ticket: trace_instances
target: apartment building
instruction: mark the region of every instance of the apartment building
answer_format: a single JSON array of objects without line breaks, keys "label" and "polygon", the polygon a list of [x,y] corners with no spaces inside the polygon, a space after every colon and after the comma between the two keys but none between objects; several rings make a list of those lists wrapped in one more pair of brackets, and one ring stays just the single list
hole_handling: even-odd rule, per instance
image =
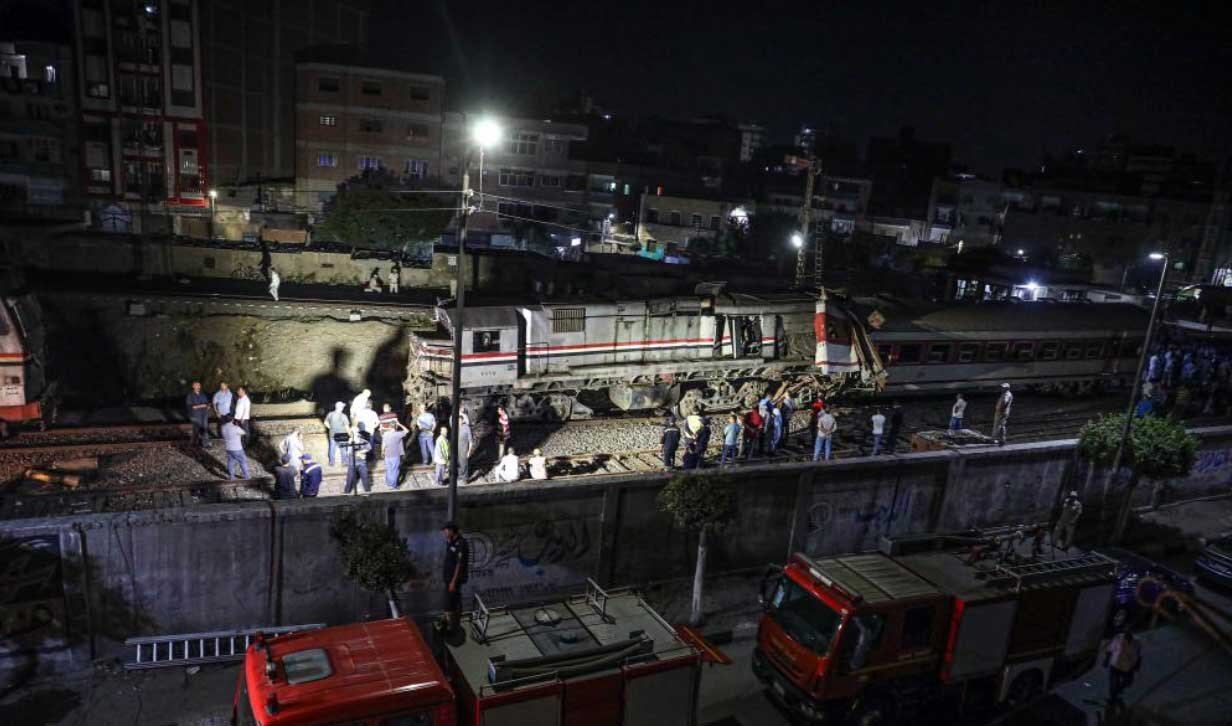
[{"label": "apartment building", "polygon": [[74,88],[74,65],[69,45],[61,43],[14,41],[0,41],[0,207],[11,212],[42,214],[55,207],[78,205],[79,172],[77,103]]}]

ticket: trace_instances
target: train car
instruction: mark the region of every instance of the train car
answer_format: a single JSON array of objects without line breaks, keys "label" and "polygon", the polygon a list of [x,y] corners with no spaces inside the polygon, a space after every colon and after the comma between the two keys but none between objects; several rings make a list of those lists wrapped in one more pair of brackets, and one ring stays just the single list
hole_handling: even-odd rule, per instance
[{"label": "train car", "polygon": [[48,401],[50,397],[44,358],[44,332],[39,305],[32,295],[0,297],[0,391],[0,435],[7,435],[14,426],[34,425],[42,428],[49,422]]},{"label": "train car", "polygon": [[[719,411],[738,407],[775,386],[790,386],[802,401],[850,387],[877,388],[881,367],[857,317],[845,314],[845,302],[805,294],[751,295],[720,293],[626,301],[598,298],[561,301],[486,301],[466,308],[462,338],[462,384],[467,408],[475,412],[502,402],[514,416],[563,419],[590,416],[595,409],[642,410],[671,407],[684,414],[697,410]],[[407,392],[412,403],[448,398],[452,368],[453,308],[445,304],[437,309],[438,329],[433,333],[411,336]]]},{"label": "train car", "polygon": [[1079,393],[1127,386],[1133,380],[1149,316],[1148,311],[1130,304],[1048,303],[992,303],[949,305],[900,304],[862,301],[856,306],[865,317],[875,314],[884,322],[869,333],[887,370],[886,392],[899,393],[994,389],[1004,382],[1030,390]]}]

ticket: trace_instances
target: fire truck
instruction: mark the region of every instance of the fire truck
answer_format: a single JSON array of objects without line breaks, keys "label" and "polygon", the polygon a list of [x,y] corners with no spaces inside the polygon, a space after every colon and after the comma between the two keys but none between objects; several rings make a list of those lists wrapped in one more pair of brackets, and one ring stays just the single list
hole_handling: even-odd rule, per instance
[{"label": "fire truck", "polygon": [[233,706],[232,724],[271,726],[318,724],[363,724],[369,726],[610,726],[633,724],[689,726],[694,723],[701,669],[707,646],[688,629],[675,630],[636,593],[629,590],[607,592],[590,580],[584,593],[566,598],[491,609],[476,595],[474,610],[462,618],[462,633],[444,640],[442,665],[410,619],[394,619],[326,628],[267,639],[258,637],[246,651]]},{"label": "fire truck", "polygon": [[776,701],[807,722],[881,724],[922,707],[945,706],[964,712],[1025,704],[1052,687],[1087,672],[1097,658],[1116,583],[1116,561],[1095,552],[1045,548],[1042,537],[1029,537],[1020,532],[990,538],[976,533],[882,540],[876,552],[816,558],[798,554],[762,584],[763,608],[751,667]]}]

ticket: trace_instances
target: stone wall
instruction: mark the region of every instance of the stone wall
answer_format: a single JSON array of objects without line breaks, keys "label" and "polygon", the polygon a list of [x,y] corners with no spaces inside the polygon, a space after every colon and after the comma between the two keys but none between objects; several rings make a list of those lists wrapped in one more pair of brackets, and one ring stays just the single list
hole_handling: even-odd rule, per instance
[{"label": "stone wall", "polygon": [[[443,547],[439,526],[445,518],[445,491],[432,488],[370,497],[215,505],[159,511],[87,515],[0,523],[0,553],[10,565],[0,571],[0,600],[6,637],[0,640],[0,670],[34,659],[41,668],[74,667],[94,657],[116,655],[124,636],[310,622],[340,623],[384,616],[384,603],[346,580],[329,532],[336,514],[355,507],[367,517],[396,524],[413,555],[418,572],[400,595],[410,613],[426,614],[438,608],[439,564]],[[795,550],[821,555],[872,549],[879,537],[1047,521],[1062,492],[1073,487],[1083,492],[1090,519],[1100,514],[1103,481],[1076,458],[1073,441],[1008,446],[969,453],[943,452],[709,472],[735,486],[738,518],[728,532],[712,541],[710,572],[717,573],[781,562]],[[473,550],[471,590],[495,605],[582,585],[588,576],[609,585],[634,584],[689,575],[696,542],[658,509],[656,498],[667,474],[466,487],[460,492],[461,519]],[[1202,452],[1192,477],[1168,483],[1166,500],[1228,493],[1232,478],[1232,427],[1200,430]],[[1139,497],[1146,502],[1152,488],[1146,485]]]}]

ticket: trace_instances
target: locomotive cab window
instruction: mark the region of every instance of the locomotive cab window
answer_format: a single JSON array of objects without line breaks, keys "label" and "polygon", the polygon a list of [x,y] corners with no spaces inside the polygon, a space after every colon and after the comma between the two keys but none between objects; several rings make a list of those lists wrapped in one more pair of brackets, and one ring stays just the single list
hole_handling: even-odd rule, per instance
[{"label": "locomotive cab window", "polygon": [[960,363],[969,363],[978,360],[980,343],[964,343],[959,345],[957,360]]},{"label": "locomotive cab window", "polygon": [[1046,342],[1041,344],[1039,354],[1039,359],[1048,361],[1055,360],[1059,357],[1060,343],[1053,341],[1055,342]]},{"label": "locomotive cab window", "polygon": [[1019,342],[1014,344],[1014,359],[1021,361],[1029,361],[1034,359],[1034,342]]},{"label": "locomotive cab window", "polygon": [[473,331],[472,348],[473,353],[498,352],[501,350],[500,341],[500,330],[490,330],[488,331]]},{"label": "locomotive cab window", "polygon": [[910,364],[921,362],[922,345],[918,344],[905,344],[899,346],[898,362],[904,364]]},{"label": "locomotive cab window", "polygon": [[949,358],[951,348],[950,344],[931,344],[928,349],[928,363],[946,363]]},{"label": "locomotive cab window", "polygon": [[1008,343],[999,342],[1001,343],[988,343],[985,352],[985,361],[990,362],[1004,361],[1008,347]]}]

